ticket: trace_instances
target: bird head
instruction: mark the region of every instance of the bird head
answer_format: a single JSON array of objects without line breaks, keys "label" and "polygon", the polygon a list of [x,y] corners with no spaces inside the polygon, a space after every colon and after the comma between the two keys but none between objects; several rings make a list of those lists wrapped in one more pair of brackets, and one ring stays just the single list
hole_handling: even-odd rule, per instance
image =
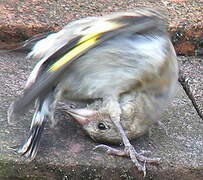
[{"label": "bird head", "polygon": [[[103,107],[101,101],[97,101],[92,104],[88,106],[85,108],[69,108],[65,111],[69,114],[82,125],[84,129],[90,137],[94,140],[98,142],[114,144],[117,144],[122,143],[122,139],[120,134],[119,134],[118,130],[112,121],[109,114],[107,108]],[[130,102],[120,103],[122,112],[120,119],[121,124],[126,134],[129,139],[133,139],[142,135],[149,129],[150,125],[150,124],[145,118],[144,113],[141,113],[141,108],[138,108],[136,103]]]}]

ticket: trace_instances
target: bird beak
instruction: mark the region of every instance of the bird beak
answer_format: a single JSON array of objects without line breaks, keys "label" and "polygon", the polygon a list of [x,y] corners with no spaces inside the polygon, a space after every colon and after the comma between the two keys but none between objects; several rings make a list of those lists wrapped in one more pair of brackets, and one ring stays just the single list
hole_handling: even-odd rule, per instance
[{"label": "bird beak", "polygon": [[69,114],[78,121],[81,125],[85,125],[89,123],[92,120],[96,118],[97,111],[93,110],[85,109],[68,109],[67,113]]}]

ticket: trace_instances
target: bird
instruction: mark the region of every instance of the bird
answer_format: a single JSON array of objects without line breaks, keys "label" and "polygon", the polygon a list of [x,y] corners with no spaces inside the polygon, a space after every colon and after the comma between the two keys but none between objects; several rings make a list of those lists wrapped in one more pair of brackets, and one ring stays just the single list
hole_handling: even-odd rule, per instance
[{"label": "bird", "polygon": [[[49,118],[53,127],[57,122],[54,118],[54,114],[58,102],[66,99],[72,101],[93,102],[100,101],[101,103],[98,110],[85,108],[83,109],[71,108],[67,108],[67,112],[79,122],[92,138],[106,142],[118,142],[122,141],[124,145],[124,151],[119,151],[106,145],[99,145],[95,148],[106,148],[108,153],[129,156],[137,168],[146,174],[145,162],[153,162],[157,160],[156,158],[148,158],[137,152],[130,142],[130,139],[139,134],[143,134],[153,123],[157,121],[157,117],[169,103],[175,94],[178,74],[178,70],[176,54],[167,32],[167,28],[166,17],[160,12],[156,10],[146,8],[142,8],[127,12],[115,12],[111,14],[97,17],[88,17],[73,21],[69,23],[59,31],[48,35],[35,44],[28,56],[39,60],[30,74],[25,85],[22,95],[17,98],[11,105],[8,111],[8,121],[10,122],[15,119],[16,115],[25,112],[30,105],[35,101],[35,112],[33,116],[28,136],[23,143],[16,147],[16,151],[21,154],[32,160],[34,159],[37,153],[44,127]],[[102,129],[108,129],[105,124],[111,123],[115,130],[119,138],[115,139],[110,137],[111,134],[103,135],[94,132],[96,114],[100,116],[108,117],[105,121],[96,127]],[[130,119],[134,122],[135,134],[125,132],[128,121],[123,119]],[[134,110],[133,117],[125,117],[126,112]]]}]

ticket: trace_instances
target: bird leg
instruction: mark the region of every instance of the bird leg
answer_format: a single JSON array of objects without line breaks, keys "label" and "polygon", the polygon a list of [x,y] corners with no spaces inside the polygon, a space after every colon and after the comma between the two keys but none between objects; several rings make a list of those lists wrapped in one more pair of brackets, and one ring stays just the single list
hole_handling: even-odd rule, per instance
[{"label": "bird leg", "polygon": [[[149,158],[145,156],[143,156],[149,152],[147,151],[143,151],[140,153],[139,154],[131,144],[124,131],[120,123],[116,122],[113,124],[115,124],[120,133],[125,147],[124,150],[119,150],[115,148],[109,147],[111,146],[104,145],[102,144],[95,147],[94,149],[101,148],[107,149],[107,153],[113,155],[122,156],[126,156],[130,157],[130,158],[135,165],[138,169],[139,171],[143,171],[144,175],[145,178],[146,174],[146,168],[145,163],[152,163],[156,163],[161,159],[157,158]],[[139,163],[142,162],[145,164],[143,164]]]},{"label": "bird leg", "polygon": [[[121,110],[118,101],[114,100],[111,99],[107,105],[106,107],[107,107],[112,121],[113,123],[116,127],[121,136],[123,143],[125,147],[124,150],[118,150],[114,148],[110,147],[106,145],[102,145],[102,144],[95,147],[94,149],[101,148],[101,147],[107,149],[107,153],[110,154],[121,156],[129,156],[132,161],[138,169],[139,171],[143,171],[145,177],[146,173],[146,168],[145,164],[146,162],[149,163],[154,163],[160,160],[159,158],[149,158],[144,156],[145,152],[139,153],[135,150],[135,149],[131,144],[121,124],[120,123],[120,118]],[[145,163],[144,164],[139,163],[141,162]]]},{"label": "bird leg", "polygon": [[[94,149],[101,148],[107,149],[107,153],[113,155],[130,157],[133,162],[138,169],[138,170],[143,171],[145,177],[146,173],[146,170],[145,163],[157,163],[159,160],[159,158],[149,158],[145,156],[148,152],[149,151],[143,151],[139,153],[135,150],[135,149],[131,144],[123,128],[120,123],[120,119],[121,111],[119,102],[115,99],[108,99],[108,101],[105,101],[104,107],[106,107],[101,111],[106,111],[106,109],[107,109],[113,124],[115,125],[118,131],[121,136],[123,143],[125,147],[124,150],[119,150],[106,145],[101,144],[96,146]],[[87,124],[91,121],[95,119],[97,112],[96,110],[86,109],[73,109],[69,107],[68,108],[67,105],[64,108],[66,113],[67,112],[75,118],[81,125]]]}]

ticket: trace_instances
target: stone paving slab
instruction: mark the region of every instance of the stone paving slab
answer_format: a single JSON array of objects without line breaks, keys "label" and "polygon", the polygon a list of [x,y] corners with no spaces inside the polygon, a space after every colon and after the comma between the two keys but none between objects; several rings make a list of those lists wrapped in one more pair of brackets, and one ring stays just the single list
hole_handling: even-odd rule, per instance
[{"label": "stone paving slab", "polygon": [[195,106],[200,117],[203,119],[203,58],[191,57],[182,57],[180,58],[179,59],[179,66],[181,73],[182,77],[184,77],[186,84],[185,88],[186,88],[189,94],[187,95],[192,96],[191,99],[193,102],[194,107]]},{"label": "stone paving slab", "polygon": [[[61,180],[74,179],[95,179],[99,180],[106,179],[122,179],[126,180],[133,179],[144,179],[141,173],[137,171],[132,162],[127,158],[111,156],[102,151],[93,151],[94,146],[98,143],[93,142],[85,133],[80,126],[71,118],[59,111],[55,117],[60,120],[58,125],[53,130],[48,126],[46,127],[39,152],[34,162],[28,163],[22,158],[12,152],[8,147],[20,143],[26,136],[31,120],[31,113],[26,116],[19,117],[19,122],[14,126],[8,126],[6,118],[6,112],[9,105],[16,95],[19,95],[22,90],[23,85],[34,63],[32,60],[26,59],[24,54],[10,54],[0,55],[0,100],[1,98],[0,110],[0,180],[37,179]],[[152,131],[150,135],[146,135],[133,141],[133,145],[139,150],[145,149],[151,151],[150,157],[160,157],[162,160],[158,167],[147,165],[148,171],[145,179],[169,180],[173,179],[182,180],[199,180],[203,179],[203,121],[198,115],[191,102],[180,85],[176,96],[170,107],[164,114],[161,120],[166,127],[167,131],[157,126],[153,127]],[[195,82],[199,88],[202,86],[199,81]],[[179,62],[184,60],[180,56]],[[195,66],[191,65],[191,72]],[[196,62],[194,58],[191,62]]]},{"label": "stone paving slab", "polygon": [[169,31],[171,34],[174,45],[178,54],[187,55],[203,55],[203,14],[202,10],[203,4],[203,0],[127,0],[84,0],[86,1],[78,0],[28,0],[24,1],[20,0],[0,0],[0,49],[5,48],[9,48],[8,44],[11,45],[11,44],[25,40],[34,35],[39,33],[59,30],[70,21],[78,18],[97,15],[99,16],[105,14],[116,11],[127,11],[132,10],[138,7],[142,8],[143,7],[156,8],[161,9],[167,13],[169,17],[169,22],[170,26]]}]

